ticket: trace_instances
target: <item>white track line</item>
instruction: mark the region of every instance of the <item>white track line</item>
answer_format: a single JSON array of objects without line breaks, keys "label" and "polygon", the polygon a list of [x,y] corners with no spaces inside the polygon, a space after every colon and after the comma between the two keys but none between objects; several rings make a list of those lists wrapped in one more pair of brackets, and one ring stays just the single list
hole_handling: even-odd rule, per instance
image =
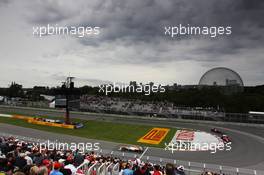
[{"label": "white track line", "polygon": [[144,151],[139,158],[140,160],[142,158],[149,148],[148,146]]}]

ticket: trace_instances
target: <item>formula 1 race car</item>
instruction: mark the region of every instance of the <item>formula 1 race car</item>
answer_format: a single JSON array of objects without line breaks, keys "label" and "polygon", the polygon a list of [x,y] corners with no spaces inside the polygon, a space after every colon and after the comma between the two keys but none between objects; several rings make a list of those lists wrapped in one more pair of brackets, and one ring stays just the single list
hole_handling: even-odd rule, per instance
[{"label": "formula 1 race car", "polygon": [[223,132],[215,128],[212,128],[211,131],[212,132],[214,133],[223,135]]},{"label": "formula 1 race car", "polygon": [[126,152],[131,152],[142,153],[144,151],[143,147],[135,145],[120,145],[119,147],[119,151]]},{"label": "formula 1 race car", "polygon": [[228,143],[232,142],[231,141],[230,137],[229,137],[226,135],[222,135],[221,138],[225,144]]}]

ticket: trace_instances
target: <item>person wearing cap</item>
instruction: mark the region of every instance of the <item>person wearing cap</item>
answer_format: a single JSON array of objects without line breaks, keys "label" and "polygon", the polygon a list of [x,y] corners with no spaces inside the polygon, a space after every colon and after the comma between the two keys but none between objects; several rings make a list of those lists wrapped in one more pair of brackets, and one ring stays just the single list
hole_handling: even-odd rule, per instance
[{"label": "person wearing cap", "polygon": [[64,174],[59,171],[59,170],[61,166],[60,163],[56,162],[54,162],[54,166],[53,164],[54,170],[53,169],[50,173],[50,175],[62,175]]},{"label": "person wearing cap", "polygon": [[42,162],[42,166],[46,167],[48,169],[48,173],[50,173],[51,169],[51,161],[47,159],[44,159]]},{"label": "person wearing cap", "polygon": [[50,160],[46,159],[45,158],[42,162],[42,165],[48,167],[50,166]]},{"label": "person wearing cap", "polygon": [[181,164],[180,166],[176,168],[176,175],[185,175],[184,168]]}]

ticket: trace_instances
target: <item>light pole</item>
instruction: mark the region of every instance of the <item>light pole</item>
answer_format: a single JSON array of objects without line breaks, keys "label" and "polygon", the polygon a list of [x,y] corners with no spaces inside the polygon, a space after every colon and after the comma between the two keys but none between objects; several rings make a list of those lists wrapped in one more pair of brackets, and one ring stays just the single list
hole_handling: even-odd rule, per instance
[{"label": "light pole", "polygon": [[65,123],[67,124],[71,124],[70,117],[69,101],[69,95],[71,95],[72,91],[72,90],[74,87],[74,82],[72,80],[75,78],[73,77],[67,77],[66,82],[63,82],[62,89],[63,92],[65,96],[66,101],[65,108],[66,112],[65,113]]}]

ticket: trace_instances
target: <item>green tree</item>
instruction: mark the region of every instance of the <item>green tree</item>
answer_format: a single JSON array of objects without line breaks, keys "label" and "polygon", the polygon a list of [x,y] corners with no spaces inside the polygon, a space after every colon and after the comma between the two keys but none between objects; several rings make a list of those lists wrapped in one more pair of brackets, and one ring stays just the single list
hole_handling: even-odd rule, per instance
[{"label": "green tree", "polygon": [[14,82],[13,81],[7,90],[7,93],[8,97],[24,97],[24,92],[22,88],[22,85],[20,85]]}]

